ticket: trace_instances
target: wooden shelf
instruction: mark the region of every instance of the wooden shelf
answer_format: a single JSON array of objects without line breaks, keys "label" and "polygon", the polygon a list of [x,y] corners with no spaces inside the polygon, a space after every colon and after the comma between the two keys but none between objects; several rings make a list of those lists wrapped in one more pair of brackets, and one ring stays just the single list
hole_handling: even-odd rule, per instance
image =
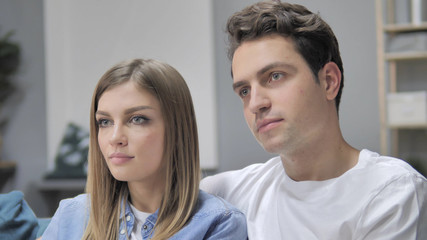
[{"label": "wooden shelf", "polygon": [[388,127],[394,129],[423,129],[423,128],[427,129],[427,123],[424,123],[420,124],[407,124],[391,125],[389,123]]},{"label": "wooden shelf", "polygon": [[[386,52],[387,47],[390,47],[390,40],[396,37],[401,37],[409,39],[420,34],[427,33],[427,22],[422,22],[418,24],[414,24],[410,22],[406,23],[397,23],[398,17],[397,12],[406,10],[404,9],[396,9],[395,1],[376,0],[376,24],[377,52],[378,80],[379,111],[380,113],[380,142],[381,154],[399,157],[404,150],[408,151],[407,146],[401,142],[406,141],[408,137],[403,138],[398,129],[414,129],[414,132],[423,131],[427,128],[427,123],[413,124],[389,124],[387,112],[387,94],[391,92],[397,92],[404,76],[401,74],[413,74],[411,73],[406,73],[407,69],[398,67],[400,61],[412,61],[423,64],[423,61],[427,60],[427,50],[415,51],[410,50],[397,52]],[[415,73],[422,77],[427,70],[417,69],[422,72]],[[416,33],[413,37],[410,33]],[[425,149],[420,150],[424,153]]]},{"label": "wooden shelf", "polygon": [[83,191],[85,187],[86,183],[86,179],[47,179],[38,183],[37,186],[40,191]]},{"label": "wooden shelf", "polygon": [[402,52],[390,53],[386,53],[384,56],[387,61],[409,60],[414,60],[427,59],[427,51],[423,51],[425,52]]},{"label": "wooden shelf", "polygon": [[427,23],[423,22],[425,23],[417,24],[389,24],[384,26],[383,29],[386,32],[390,33],[409,32],[422,31],[426,31],[427,29]]}]

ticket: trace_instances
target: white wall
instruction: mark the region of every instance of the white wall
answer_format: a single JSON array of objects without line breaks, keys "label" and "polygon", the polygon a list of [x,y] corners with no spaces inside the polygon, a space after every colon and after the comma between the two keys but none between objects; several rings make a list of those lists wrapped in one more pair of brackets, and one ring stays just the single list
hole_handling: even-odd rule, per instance
[{"label": "white wall", "polygon": [[215,97],[212,18],[211,0],[151,1],[147,0],[139,1],[128,0],[124,1],[108,0],[104,1],[86,0],[68,0],[62,1],[44,0],[45,32],[47,113],[47,139],[49,168],[53,168],[53,160],[67,122],[73,122],[87,129],[89,125],[89,111],[92,92],[101,75],[109,68],[120,61],[131,58],[152,58],[167,62],[178,70],[186,80],[192,94],[198,122],[200,143],[201,162],[202,168],[217,168],[216,112]]},{"label": "white wall", "polygon": [[[3,137],[4,143],[0,159],[15,160],[18,165],[17,171],[4,190],[21,190],[25,192],[26,199],[39,217],[47,216],[46,200],[33,184],[42,179],[46,171],[46,128],[53,134],[61,135],[65,124],[57,121],[78,116],[64,116],[69,111],[62,108],[71,102],[65,96],[63,88],[55,97],[48,95],[48,99],[53,99],[49,106],[55,103],[61,107],[49,110],[49,126],[45,120],[45,112],[47,108],[45,101],[45,59],[43,47],[43,33],[46,28],[46,37],[47,71],[46,90],[54,84],[61,88],[65,78],[89,82],[75,96],[81,103],[76,106],[82,110],[81,119],[87,121],[89,102],[83,99],[82,93],[91,92],[94,83],[109,66],[115,63],[117,54],[122,53],[121,58],[146,54],[156,55],[179,69],[187,79],[211,80],[215,82],[214,86],[205,83],[192,87],[193,96],[203,96],[203,90],[216,88],[216,103],[205,103],[207,109],[218,109],[215,116],[205,123],[212,123],[212,131],[217,133],[217,141],[208,144],[213,150],[218,149],[213,155],[219,158],[218,170],[223,171],[240,168],[255,162],[264,162],[269,157],[254,139],[244,121],[240,100],[231,89],[230,64],[226,56],[226,37],[224,33],[225,21],[233,13],[256,0],[180,0],[182,7],[171,1],[171,6],[161,11],[154,5],[156,1],[149,1],[151,11],[145,10],[131,0],[120,1],[139,9],[129,10],[124,19],[114,19],[123,14],[122,6],[109,7],[110,11],[103,6],[95,6],[94,0],[85,1],[25,0],[1,0],[0,5],[0,29],[2,33],[10,29],[16,29],[14,37],[22,46],[22,66],[15,79],[22,92],[22,99],[17,95],[19,102],[11,106],[14,110],[6,133]],[[370,0],[355,1],[349,0],[294,0],[321,14],[334,30],[340,43],[346,76],[340,116],[344,136],[350,143],[359,148],[367,147],[375,151],[379,151],[379,120],[378,108],[374,1]],[[165,18],[171,11],[175,19],[171,22],[174,26],[184,22],[189,27],[181,26],[175,31],[169,30],[137,39],[123,36],[124,30],[115,26],[135,18],[133,12],[140,12],[139,17],[156,15]],[[77,33],[79,28],[91,33],[90,29],[104,35],[111,34],[102,40],[97,39],[89,41],[87,36]],[[135,45],[140,42],[155,48],[134,49],[133,51],[122,51],[122,45]],[[152,20],[146,22],[138,21],[121,26],[136,29],[144,25],[160,25]],[[112,27],[101,32],[94,24],[102,20],[109,23]],[[50,135],[49,160],[56,147]],[[82,25],[64,30],[63,22]],[[152,42],[171,43],[161,48],[153,46]],[[196,109],[200,121],[200,100],[195,99]],[[112,4],[115,1],[96,1],[99,5]],[[102,61],[94,59],[93,55],[103,56]],[[201,131],[209,131],[209,127],[199,127]],[[216,50],[209,50],[213,40]],[[199,65],[189,70],[192,62]],[[210,155],[206,151],[202,149],[202,156]],[[208,10],[209,4],[213,5],[213,11]],[[208,23],[213,16],[213,27]],[[215,61],[212,65],[211,55],[215,56]],[[43,23],[44,10],[47,15]],[[188,43],[181,43],[188,37]],[[58,34],[57,38],[53,38],[52,34]],[[193,23],[184,21],[194,19]],[[216,67],[212,73],[211,65]],[[70,48],[79,45],[77,49]],[[72,39],[64,38],[69,35]],[[72,72],[77,69],[80,73]],[[55,53],[54,49],[61,49]],[[122,39],[117,39],[120,34]]]}]

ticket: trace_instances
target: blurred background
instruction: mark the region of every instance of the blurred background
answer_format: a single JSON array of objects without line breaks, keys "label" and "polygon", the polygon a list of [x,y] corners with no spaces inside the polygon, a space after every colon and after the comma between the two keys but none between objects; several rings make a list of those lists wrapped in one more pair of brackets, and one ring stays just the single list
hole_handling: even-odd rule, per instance
[{"label": "blurred background", "polygon": [[[230,15],[255,1],[243,0],[187,0],[166,2],[160,1],[109,1],[0,0],[0,37],[11,31],[15,33],[8,39],[20,47],[19,69],[10,77],[16,90],[0,108],[1,116],[9,119],[1,134],[2,143],[0,161],[14,165],[2,174],[2,192],[17,190],[24,191],[26,199],[39,217],[49,217],[57,206],[57,200],[83,192],[84,179],[46,178],[55,168],[70,123],[74,124],[83,137],[88,128],[91,94],[98,79],[111,65],[128,58],[155,58],[169,63],[180,71],[189,84],[196,107],[201,145],[201,159],[205,175],[244,167],[253,163],[264,162],[272,156],[264,151],[253,138],[243,118],[241,102],[232,90],[232,80],[230,76],[230,62],[226,55],[225,23]],[[338,39],[344,64],[345,83],[340,110],[340,118],[343,135],[349,143],[359,149],[366,148],[380,153],[380,116],[379,111],[376,24],[375,2],[371,0],[295,0],[290,2],[301,4],[318,13],[330,24]],[[72,161],[65,164],[77,164]]]}]

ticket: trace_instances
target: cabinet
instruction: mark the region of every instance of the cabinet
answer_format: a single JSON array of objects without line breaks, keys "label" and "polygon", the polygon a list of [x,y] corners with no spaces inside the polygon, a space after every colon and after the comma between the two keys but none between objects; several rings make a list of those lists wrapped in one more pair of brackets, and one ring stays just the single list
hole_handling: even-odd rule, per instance
[{"label": "cabinet", "polygon": [[[421,161],[422,165],[427,166],[427,118],[426,114],[427,104],[425,97],[427,92],[427,0],[376,0],[377,42],[377,55],[380,121],[380,129],[381,153],[409,160]],[[419,117],[412,123],[410,114],[411,111]],[[396,117],[400,118],[404,121],[394,121]]]},{"label": "cabinet", "polygon": [[9,162],[0,160],[0,191],[1,193],[4,186],[7,182],[13,175],[16,169],[16,163],[14,162]]},{"label": "cabinet", "polygon": [[59,203],[62,199],[75,197],[80,194],[84,193],[86,183],[86,179],[51,179],[49,180],[44,180],[40,182],[36,185],[38,189],[42,194],[45,202],[47,203],[48,209],[47,217],[52,217],[58,207]]}]

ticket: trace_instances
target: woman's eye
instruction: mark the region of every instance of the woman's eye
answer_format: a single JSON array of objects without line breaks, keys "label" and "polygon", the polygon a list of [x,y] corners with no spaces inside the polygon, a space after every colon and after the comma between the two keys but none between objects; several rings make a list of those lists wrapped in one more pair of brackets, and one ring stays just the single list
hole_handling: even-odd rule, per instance
[{"label": "woman's eye", "polygon": [[280,79],[283,75],[282,73],[272,73],[271,75],[271,79],[272,81],[276,81]]},{"label": "woman's eye", "polygon": [[242,88],[240,91],[239,95],[241,96],[239,97],[244,97],[248,95],[249,93],[249,89],[247,88]]},{"label": "woman's eye", "polygon": [[141,116],[135,116],[131,118],[131,123],[136,124],[138,125],[143,124],[147,121],[149,120],[145,117]]},{"label": "woman's eye", "polygon": [[111,121],[107,119],[99,119],[97,122],[99,127],[102,128],[106,127],[110,125],[111,125]]}]

